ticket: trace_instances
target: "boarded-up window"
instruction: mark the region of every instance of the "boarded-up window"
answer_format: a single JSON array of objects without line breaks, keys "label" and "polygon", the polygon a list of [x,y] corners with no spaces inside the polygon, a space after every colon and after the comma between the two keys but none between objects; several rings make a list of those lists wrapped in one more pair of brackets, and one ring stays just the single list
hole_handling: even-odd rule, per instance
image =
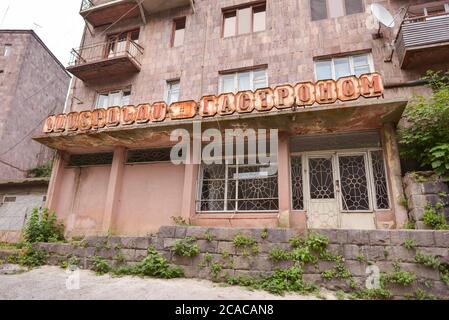
[{"label": "boarded-up window", "polygon": [[184,41],[185,29],[186,21],[186,17],[185,17],[174,20],[173,32],[172,41],[172,46],[174,47],[178,47],[183,45]]}]

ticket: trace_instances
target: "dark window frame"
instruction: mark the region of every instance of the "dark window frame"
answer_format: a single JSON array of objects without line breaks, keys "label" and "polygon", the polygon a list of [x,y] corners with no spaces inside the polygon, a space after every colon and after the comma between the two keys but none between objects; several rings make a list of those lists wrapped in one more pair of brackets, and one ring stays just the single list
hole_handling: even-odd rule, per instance
[{"label": "dark window frame", "polygon": [[[312,12],[312,1],[315,1],[313,0],[309,0],[309,9],[311,21],[320,21],[329,19],[333,19],[352,15],[357,14],[363,13],[364,11],[352,13],[348,13],[347,11],[346,2],[345,0],[339,0],[337,1],[341,1],[343,6],[344,14],[343,16],[331,17],[330,12],[331,14],[330,10],[329,1],[336,1],[334,0],[325,0],[326,8],[326,17],[324,18],[317,19],[313,19]],[[362,5],[362,8],[365,8],[365,0],[360,0]]]},{"label": "dark window frame", "polygon": [[[181,17],[179,17],[172,20],[172,27],[170,43],[170,47],[174,48],[181,47],[184,45],[185,37],[185,33],[187,21],[187,17],[185,16]],[[183,43],[179,46],[175,47],[174,45],[175,37],[175,33],[177,29],[177,24],[180,22],[184,24],[183,30],[184,28],[184,36]]]}]

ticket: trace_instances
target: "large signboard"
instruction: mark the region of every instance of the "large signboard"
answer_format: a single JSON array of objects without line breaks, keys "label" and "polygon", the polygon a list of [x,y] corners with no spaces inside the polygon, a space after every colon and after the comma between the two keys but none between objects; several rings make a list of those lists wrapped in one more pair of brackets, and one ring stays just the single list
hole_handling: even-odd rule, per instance
[{"label": "large signboard", "polygon": [[65,114],[51,115],[46,120],[43,129],[43,133],[82,132],[110,127],[137,125],[173,120],[215,117],[226,117],[234,114],[265,113],[274,110],[284,110],[296,107],[309,107],[334,103],[338,100],[343,102],[360,99],[360,97],[371,98],[382,96],[384,89],[381,76],[375,72],[357,77],[353,76],[341,78],[337,80],[323,80],[315,83],[309,82],[301,82],[295,85],[281,85],[274,88],[264,88],[254,91],[244,91],[236,93],[225,93],[217,96],[211,95],[202,97],[199,102],[189,101],[175,102],[168,106],[165,102],[145,103],[136,106],[130,105],[119,107],[111,107],[107,109],[99,109]]}]

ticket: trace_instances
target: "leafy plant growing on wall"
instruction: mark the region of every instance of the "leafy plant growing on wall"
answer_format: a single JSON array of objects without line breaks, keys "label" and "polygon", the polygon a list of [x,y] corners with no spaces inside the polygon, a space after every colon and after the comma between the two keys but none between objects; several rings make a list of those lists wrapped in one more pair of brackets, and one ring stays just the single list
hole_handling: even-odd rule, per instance
[{"label": "leafy plant growing on wall", "polygon": [[184,239],[179,239],[174,242],[173,246],[173,250],[176,254],[180,256],[191,257],[197,256],[200,252],[198,245],[196,243],[196,239],[192,237],[187,237]]},{"label": "leafy plant growing on wall", "polygon": [[422,96],[416,96],[413,101],[409,103],[404,114],[406,125],[399,130],[402,155],[407,158],[417,160],[423,165],[428,165],[432,167],[435,172],[447,180],[449,180],[449,77],[449,71],[443,74],[439,72],[428,71],[425,77],[433,91],[433,95],[429,99]]},{"label": "leafy plant growing on wall", "polygon": [[40,215],[38,208],[34,208],[26,225],[23,234],[25,241],[30,243],[41,242],[53,242],[64,241],[64,227],[63,223],[57,221],[56,215],[54,212],[50,213],[48,209],[44,208],[42,211],[42,215]]},{"label": "leafy plant growing on wall", "polygon": [[52,161],[48,161],[48,162],[30,169],[27,172],[27,177],[32,178],[40,178],[49,177],[52,175],[51,174],[53,163]]}]

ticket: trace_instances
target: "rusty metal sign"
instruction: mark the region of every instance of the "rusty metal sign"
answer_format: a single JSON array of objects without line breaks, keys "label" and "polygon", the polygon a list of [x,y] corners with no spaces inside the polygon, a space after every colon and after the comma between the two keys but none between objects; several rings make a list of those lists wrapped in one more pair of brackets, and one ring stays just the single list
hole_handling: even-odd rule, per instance
[{"label": "rusty metal sign", "polygon": [[129,105],[121,107],[112,107],[105,109],[96,109],[91,111],[73,112],[66,114],[51,115],[45,120],[43,133],[60,133],[66,131],[70,132],[95,130],[107,127],[137,125],[146,123],[185,119],[229,116],[235,113],[241,114],[259,112],[269,112],[273,110],[284,110],[296,107],[312,107],[316,105],[334,104],[337,100],[345,102],[359,99],[360,97],[371,98],[382,96],[384,89],[381,76],[377,73],[364,74],[359,77],[354,76],[344,77],[337,80],[323,80],[315,83],[309,82],[301,82],[294,85],[281,85],[274,88],[262,88],[255,91],[244,91],[236,93],[225,93],[218,96],[210,95],[202,97],[198,103],[194,101],[185,101],[172,103],[169,107],[165,102],[157,102],[152,104],[146,103],[137,106]]}]

